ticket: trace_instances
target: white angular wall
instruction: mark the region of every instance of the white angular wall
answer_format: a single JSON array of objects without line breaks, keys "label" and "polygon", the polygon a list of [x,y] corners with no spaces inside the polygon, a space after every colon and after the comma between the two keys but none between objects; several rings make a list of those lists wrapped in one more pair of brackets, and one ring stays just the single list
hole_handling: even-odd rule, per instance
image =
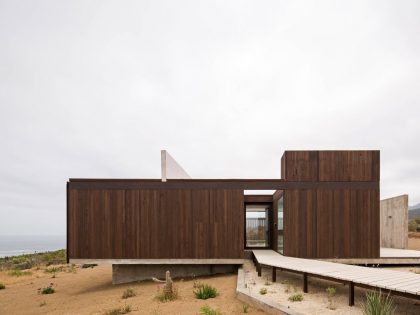
[{"label": "white angular wall", "polygon": [[191,178],[187,173],[176,161],[166,150],[161,150],[161,161],[162,181],[166,181],[168,179],[191,179]]}]

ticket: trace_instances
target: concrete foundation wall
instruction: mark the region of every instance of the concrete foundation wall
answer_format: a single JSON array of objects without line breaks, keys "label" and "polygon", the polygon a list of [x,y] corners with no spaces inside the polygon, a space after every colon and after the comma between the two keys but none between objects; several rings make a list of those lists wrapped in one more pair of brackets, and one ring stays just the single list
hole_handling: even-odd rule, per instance
[{"label": "concrete foundation wall", "polygon": [[112,264],[112,284],[119,284],[145,280],[151,280],[152,278],[165,279],[165,272],[169,269],[172,278],[177,278],[201,276],[206,276],[225,273],[236,273],[238,268],[241,265],[219,265],[221,264],[213,265],[173,265],[168,264],[156,265],[142,265]]},{"label": "concrete foundation wall", "polygon": [[405,249],[408,247],[408,194],[382,200],[380,201],[380,220],[381,242],[381,247]]}]

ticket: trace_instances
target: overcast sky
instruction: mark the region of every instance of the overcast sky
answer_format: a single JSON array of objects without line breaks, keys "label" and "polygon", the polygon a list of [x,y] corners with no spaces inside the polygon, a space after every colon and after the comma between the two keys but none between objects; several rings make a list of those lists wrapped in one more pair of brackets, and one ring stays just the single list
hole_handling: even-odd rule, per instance
[{"label": "overcast sky", "polygon": [[194,178],[280,178],[280,156],[286,149],[381,149],[381,198],[407,193],[411,204],[420,203],[420,1],[330,1],[326,2],[274,1],[53,1],[0,1],[0,234],[65,234],[65,184],[69,177],[160,178],[160,149],[167,149]]}]

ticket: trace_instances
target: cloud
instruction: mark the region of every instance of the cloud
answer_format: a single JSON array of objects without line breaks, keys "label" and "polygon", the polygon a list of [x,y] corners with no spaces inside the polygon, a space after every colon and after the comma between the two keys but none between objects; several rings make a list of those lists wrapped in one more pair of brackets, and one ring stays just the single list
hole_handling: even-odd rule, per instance
[{"label": "cloud", "polygon": [[0,209],[2,234],[57,234],[65,232],[65,182],[70,177],[105,177],[158,178],[160,174],[160,149],[167,149],[194,178],[279,178],[281,153],[287,149],[381,149],[381,190],[382,198],[408,192],[411,204],[420,202],[418,163],[419,149],[418,144],[420,104],[420,39],[418,35],[420,4],[416,1],[397,2],[391,1],[338,3],[330,1],[310,4],[306,2],[215,1],[209,2],[192,1],[92,2],[25,1],[21,2],[0,2],[0,39],[2,46],[0,53]]}]

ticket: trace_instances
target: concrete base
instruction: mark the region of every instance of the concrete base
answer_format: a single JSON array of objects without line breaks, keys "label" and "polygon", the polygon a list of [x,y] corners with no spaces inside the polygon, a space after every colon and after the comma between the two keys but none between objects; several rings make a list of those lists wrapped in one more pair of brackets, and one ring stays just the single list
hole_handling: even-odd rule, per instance
[{"label": "concrete base", "polygon": [[238,268],[241,265],[225,265],[221,264],[209,265],[199,265],[195,264],[189,265],[187,264],[181,265],[161,264],[147,265],[119,264],[112,264],[112,284],[119,284],[147,280],[151,280],[153,277],[164,280],[165,276],[165,272],[169,269],[172,278],[177,278],[201,276],[206,276],[225,273],[236,273]]}]

